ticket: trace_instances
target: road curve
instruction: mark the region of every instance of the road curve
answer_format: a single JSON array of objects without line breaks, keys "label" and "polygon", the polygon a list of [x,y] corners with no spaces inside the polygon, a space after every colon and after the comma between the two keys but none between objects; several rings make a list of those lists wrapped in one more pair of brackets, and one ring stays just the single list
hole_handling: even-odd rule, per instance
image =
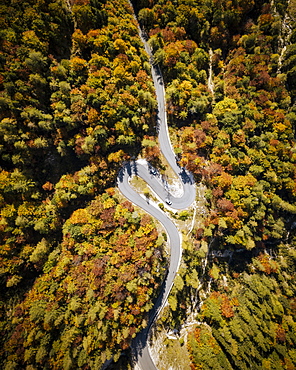
[{"label": "road curve", "polygon": [[132,176],[136,175],[142,178],[158,196],[165,205],[169,202],[171,208],[178,209],[184,209],[190,206],[195,199],[196,191],[193,176],[183,168],[179,167],[169,139],[165,102],[165,92],[163,80],[161,72],[158,66],[154,65],[151,51],[139,27],[139,33],[146,51],[150,57],[151,69],[153,79],[156,92],[158,107],[157,125],[158,129],[158,137],[161,151],[169,164],[178,177],[183,187],[183,196],[177,197],[170,193],[168,188],[163,182],[158,172],[149,164],[143,164],[143,161],[136,161],[130,162],[124,165],[119,172],[117,180],[118,187],[121,193],[133,203],[140,207],[158,220],[164,227],[168,235],[170,247],[170,261],[168,270],[159,295],[152,310],[149,314],[149,321],[147,327],[138,334],[132,343],[132,350],[134,358],[142,370],[158,370],[149,354],[148,338],[150,327],[165,304],[173,284],[176,273],[179,267],[182,251],[180,234],[176,226],[172,221],[165,213],[142,196],[130,186],[129,181]]}]

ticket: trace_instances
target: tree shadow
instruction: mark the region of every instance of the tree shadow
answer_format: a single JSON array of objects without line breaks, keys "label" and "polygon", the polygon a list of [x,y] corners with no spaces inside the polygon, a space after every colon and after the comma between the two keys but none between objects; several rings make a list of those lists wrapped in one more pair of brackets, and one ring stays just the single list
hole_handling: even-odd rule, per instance
[{"label": "tree shadow", "polygon": [[181,172],[179,172],[179,176],[181,177],[183,183],[186,184],[188,183],[189,184],[193,185],[195,183],[193,178],[192,174],[185,170],[187,169],[184,168],[180,168],[181,170]]},{"label": "tree shadow", "polygon": [[129,162],[125,162],[119,171],[117,177],[117,184],[118,182],[118,181],[122,183],[124,179],[125,173],[125,171],[130,178],[133,175],[138,176],[138,169],[137,162],[135,161],[131,161]]}]

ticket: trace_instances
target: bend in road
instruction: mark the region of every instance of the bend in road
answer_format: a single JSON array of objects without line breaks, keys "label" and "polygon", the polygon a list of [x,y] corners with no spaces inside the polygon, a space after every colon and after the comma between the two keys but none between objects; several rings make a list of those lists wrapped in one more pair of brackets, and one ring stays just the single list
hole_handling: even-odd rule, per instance
[{"label": "bend in road", "polygon": [[166,302],[171,289],[173,285],[174,279],[180,263],[182,251],[180,234],[176,226],[172,221],[165,213],[148,202],[130,186],[129,181],[134,174],[141,177],[153,190],[164,203],[169,203],[171,208],[178,209],[184,209],[190,206],[195,199],[196,191],[192,174],[178,166],[170,141],[168,131],[165,101],[165,93],[163,80],[161,72],[158,66],[153,64],[153,59],[151,51],[139,27],[139,33],[146,51],[150,57],[151,70],[156,92],[158,107],[158,135],[160,148],[169,165],[177,175],[183,187],[183,195],[180,197],[176,197],[169,193],[168,189],[163,186],[157,175],[157,171],[150,165],[145,167],[142,163],[135,161],[125,164],[123,168],[119,171],[117,182],[120,192],[133,203],[140,207],[158,220],[164,227],[169,237],[170,249],[170,264],[164,281],[161,288],[161,292],[153,308],[149,314],[149,321],[147,327],[138,334],[132,343],[132,348],[133,354],[138,364],[142,370],[157,370],[149,352],[148,339],[149,331],[152,324]]}]

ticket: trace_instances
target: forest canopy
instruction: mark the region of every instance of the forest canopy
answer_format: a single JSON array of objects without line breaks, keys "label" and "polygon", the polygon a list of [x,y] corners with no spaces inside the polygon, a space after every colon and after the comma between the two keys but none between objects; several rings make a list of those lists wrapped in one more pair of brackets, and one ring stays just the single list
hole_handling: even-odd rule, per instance
[{"label": "forest canopy", "polygon": [[[2,336],[0,354],[3,369],[100,369],[106,360],[113,358],[116,369],[130,369],[132,365],[127,357],[132,338],[147,325],[148,313],[159,291],[168,261],[165,246],[166,237],[152,218],[123,198],[116,188],[117,174],[123,163],[139,156],[145,158],[165,172],[157,142],[156,122],[157,106],[149,61],[138,33],[137,18],[153,53],[153,62],[160,67],[164,80],[169,128],[179,165],[193,173],[198,191],[197,203],[203,205],[194,212],[186,210],[170,216],[184,226],[182,263],[166,307],[157,324],[158,331],[181,333],[191,319],[194,324],[178,342],[166,339],[164,363],[173,365],[180,352],[188,357],[179,365],[199,369],[294,369],[296,365],[295,277],[296,183],[295,151],[296,93],[296,4],[294,0],[255,1],[213,0],[141,0],[130,3],[126,0],[28,0],[19,2],[2,0],[0,7],[0,238],[0,328]],[[192,215],[192,229],[185,223]]]},{"label": "forest canopy", "polygon": [[[192,369],[295,369],[295,268],[295,202],[296,198],[295,143],[295,86],[294,81],[295,1],[287,1],[181,1],[133,1],[141,25],[147,34],[156,61],[161,67],[165,80],[168,118],[176,136],[175,149],[180,159],[179,163],[193,173],[198,184],[205,186],[204,200],[208,208],[202,221],[193,231],[193,236],[184,241],[183,264],[169,300],[170,308],[159,322],[164,331],[184,329],[184,322],[188,324],[188,313],[199,323],[189,336],[187,347]],[[168,339],[164,343],[171,357],[163,355],[160,361],[167,361],[172,367],[178,357],[177,352],[183,353],[181,333],[179,347]]]},{"label": "forest canopy", "polygon": [[158,291],[166,262],[162,238],[158,233],[151,218],[141,213],[115,191],[117,173],[123,161],[138,155],[144,135],[153,135],[156,103],[148,59],[138,36],[138,30],[129,5],[124,1],[40,1],[20,2],[3,1],[0,8],[1,20],[0,90],[1,222],[0,276],[1,292],[1,361],[4,369],[31,368],[65,369],[76,368],[98,368],[111,357],[118,358],[122,350],[127,350],[134,335],[146,325],[147,314]]}]

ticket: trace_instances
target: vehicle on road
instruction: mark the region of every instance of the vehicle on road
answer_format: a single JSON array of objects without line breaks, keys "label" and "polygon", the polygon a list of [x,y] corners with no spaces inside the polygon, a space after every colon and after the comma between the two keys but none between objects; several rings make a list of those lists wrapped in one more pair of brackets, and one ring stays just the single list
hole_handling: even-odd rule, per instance
[{"label": "vehicle on road", "polygon": [[158,172],[155,168],[151,168],[150,172],[151,172],[152,175],[157,175],[158,173]]},{"label": "vehicle on road", "polygon": [[172,205],[172,202],[168,199],[165,200],[165,201],[168,205]]}]

